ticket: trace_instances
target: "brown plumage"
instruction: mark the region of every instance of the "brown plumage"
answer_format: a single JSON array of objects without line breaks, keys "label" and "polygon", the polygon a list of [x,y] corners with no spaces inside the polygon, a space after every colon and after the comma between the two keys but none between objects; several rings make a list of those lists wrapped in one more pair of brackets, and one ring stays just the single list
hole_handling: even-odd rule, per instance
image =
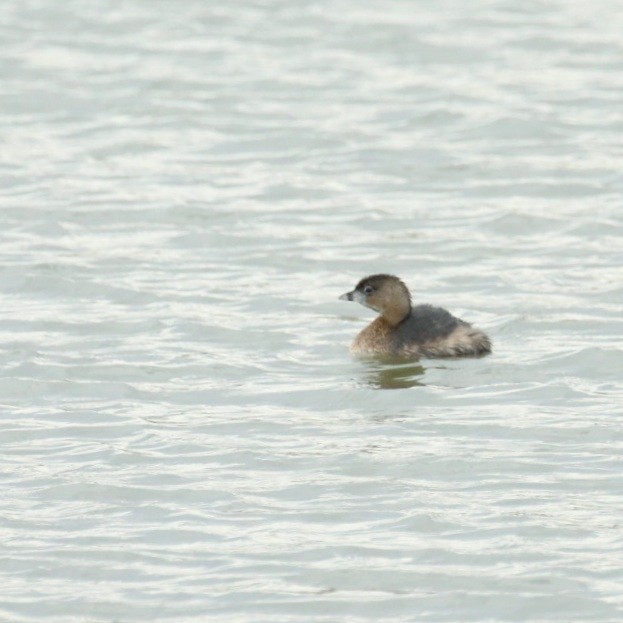
[{"label": "brown plumage", "polygon": [[491,352],[491,343],[486,334],[462,320],[455,317],[444,309],[427,305],[412,306],[409,290],[401,280],[393,275],[377,274],[362,279],[354,290],[341,296],[342,300],[355,301],[380,313],[378,317],[358,334],[351,346],[351,351],[360,354],[371,354],[432,357],[430,358],[448,357],[481,356]]}]

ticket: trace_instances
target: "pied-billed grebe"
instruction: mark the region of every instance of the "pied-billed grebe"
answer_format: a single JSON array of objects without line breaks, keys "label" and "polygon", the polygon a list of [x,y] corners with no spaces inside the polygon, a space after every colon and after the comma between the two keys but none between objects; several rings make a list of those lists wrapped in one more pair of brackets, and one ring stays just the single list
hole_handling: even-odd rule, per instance
[{"label": "pied-billed grebe", "polygon": [[455,317],[444,309],[428,305],[412,306],[409,290],[401,280],[393,275],[377,274],[362,279],[354,290],[338,297],[342,300],[355,301],[380,313],[380,316],[360,332],[351,345],[351,351],[360,354],[374,354],[429,357],[433,358],[444,357],[479,356],[491,353],[491,344],[489,338],[480,330],[472,327],[469,323]]}]

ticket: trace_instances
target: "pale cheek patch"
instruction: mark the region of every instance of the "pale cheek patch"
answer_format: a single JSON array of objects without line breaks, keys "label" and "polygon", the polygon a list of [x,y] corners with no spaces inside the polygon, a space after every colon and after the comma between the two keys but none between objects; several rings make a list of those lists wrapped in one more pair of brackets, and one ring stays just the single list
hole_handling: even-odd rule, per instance
[{"label": "pale cheek patch", "polygon": [[376,312],[380,312],[380,310],[364,301],[361,301],[361,304],[366,307]]},{"label": "pale cheek patch", "polygon": [[353,291],[353,300],[359,303],[363,306],[373,310],[374,311],[379,312],[379,309],[375,307],[368,303],[366,295],[358,291]]},{"label": "pale cheek patch", "polygon": [[364,294],[356,290],[352,292],[352,300],[365,306],[366,304],[365,302],[366,298]]}]

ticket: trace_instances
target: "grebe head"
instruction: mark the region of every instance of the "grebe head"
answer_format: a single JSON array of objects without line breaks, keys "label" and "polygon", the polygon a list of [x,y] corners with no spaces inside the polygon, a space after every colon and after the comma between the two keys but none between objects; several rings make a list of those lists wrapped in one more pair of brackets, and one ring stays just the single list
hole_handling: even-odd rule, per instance
[{"label": "grebe head", "polygon": [[408,315],[411,309],[411,300],[409,291],[405,284],[396,276],[385,274],[377,274],[366,277],[359,282],[353,291],[346,293],[339,297],[342,300],[355,301],[378,312],[392,325],[398,324]]}]

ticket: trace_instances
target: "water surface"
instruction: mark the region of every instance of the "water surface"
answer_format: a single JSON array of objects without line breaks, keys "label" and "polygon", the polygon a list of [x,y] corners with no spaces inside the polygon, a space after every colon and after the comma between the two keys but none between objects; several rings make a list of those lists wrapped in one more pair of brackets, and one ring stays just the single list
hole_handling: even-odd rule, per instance
[{"label": "water surface", "polygon": [[[199,2],[5,0],[2,8],[0,201],[1,377],[0,619],[16,623],[271,622],[571,621],[617,623],[623,619],[623,546],[622,305],[623,21],[617,2],[602,0],[583,7],[571,2],[437,2],[271,1]],[[372,316],[370,311],[336,299],[371,271],[397,273],[410,285],[415,301],[440,304],[489,332],[495,352],[485,359],[394,363],[353,359],[347,344]]]}]

